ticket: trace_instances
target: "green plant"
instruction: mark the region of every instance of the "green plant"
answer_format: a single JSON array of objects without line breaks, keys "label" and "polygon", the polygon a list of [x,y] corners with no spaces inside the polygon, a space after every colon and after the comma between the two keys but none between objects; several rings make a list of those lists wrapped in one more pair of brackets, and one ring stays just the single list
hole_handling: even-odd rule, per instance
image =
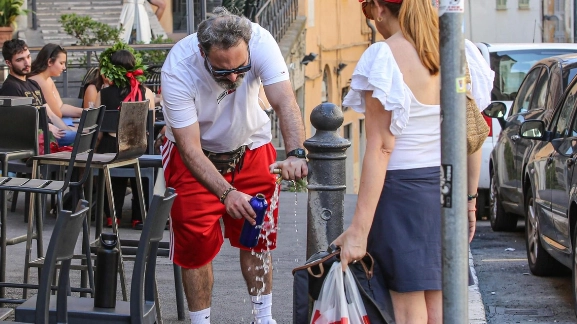
[{"label": "green plant", "polygon": [[24,0],[0,0],[0,27],[12,27],[15,29],[17,28],[16,24],[16,20],[18,16],[27,14],[28,10],[21,9],[24,4]]},{"label": "green plant", "polygon": [[[133,48],[123,42],[119,41],[104,51],[100,56],[100,73],[102,74],[120,88],[128,87],[129,83],[125,73],[132,72],[139,70],[143,73],[146,69],[146,66],[142,65],[142,58],[140,53],[135,52]],[[134,55],[136,63],[132,71],[128,71],[122,66],[112,64],[111,59],[112,54],[119,50],[126,50],[130,52]],[[141,83],[145,82],[146,78],[143,74],[139,74],[134,77]]]},{"label": "green plant", "polygon": [[[143,61],[150,65],[163,64],[169,51],[170,50],[142,50],[138,52],[140,52],[142,56]],[[150,44],[162,44],[175,43],[171,38],[165,38],[161,35],[157,37],[155,36],[152,37]]]},{"label": "green plant", "polygon": [[110,26],[104,23],[93,20],[90,16],[80,16],[76,14],[65,14],[60,17],[59,21],[62,25],[63,28],[66,33],[78,39],[78,45],[89,46],[97,43],[101,45],[109,45],[119,41],[121,29]]}]

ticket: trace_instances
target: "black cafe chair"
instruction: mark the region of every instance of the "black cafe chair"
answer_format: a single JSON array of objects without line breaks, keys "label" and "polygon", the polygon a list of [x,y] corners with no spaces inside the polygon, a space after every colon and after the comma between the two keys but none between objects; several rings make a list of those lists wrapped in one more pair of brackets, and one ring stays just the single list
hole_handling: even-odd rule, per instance
[{"label": "black cafe chair", "polygon": [[[90,324],[103,323],[142,323],[151,324],[156,322],[157,316],[156,282],[155,280],[157,251],[164,232],[164,228],[173,202],[176,196],[174,189],[168,188],[163,195],[154,195],[148,216],[144,221],[144,225],[139,242],[132,276],[130,301],[116,301],[116,308],[102,308],[94,307],[94,298],[67,297],[67,303],[68,323]],[[36,300],[32,298],[25,303],[16,308],[15,317],[16,321],[34,322]],[[51,319],[56,313],[59,302],[56,296],[50,296],[50,315]]]},{"label": "black cafe chair", "polygon": [[[62,152],[32,157],[32,179],[22,178],[0,177],[0,191],[18,191],[31,193],[30,202],[35,201],[35,194],[56,194],[58,211],[63,210],[62,205],[63,192],[68,189],[77,195],[82,192],[82,186],[88,177],[94,149],[103,116],[104,109],[100,107],[83,110],[80,120],[72,152]],[[27,233],[24,237],[26,242],[24,276],[24,284],[28,283],[31,264],[32,240],[36,239],[38,257],[42,257],[43,252],[42,239],[42,232],[43,224],[41,216],[35,217],[34,204],[31,203],[29,207]],[[57,181],[38,178],[39,159],[50,159],[66,166],[66,178],[62,181]],[[87,221],[84,227],[84,239],[86,258],[90,258],[89,247],[89,230]],[[5,251],[7,238],[3,234],[1,239],[2,253],[2,274],[5,270],[6,255]],[[26,286],[23,290],[23,299],[16,299],[0,298],[0,302],[22,303],[27,297],[27,289]],[[91,285],[87,291],[92,291],[93,285],[91,263],[89,263],[85,273],[89,278]],[[80,180],[73,179],[73,174],[77,173],[76,167],[84,168],[85,172]],[[6,283],[3,278],[1,287],[17,287],[18,284]],[[2,222],[2,233],[6,234],[6,222]],[[37,225],[35,233],[32,224]]]},{"label": "black cafe chair", "polygon": [[[45,266],[41,274],[41,277],[38,285],[26,284],[30,288],[34,288],[38,289],[38,294],[31,298],[33,302],[33,319],[24,323],[49,324],[49,302],[52,291],[56,290],[57,309],[54,313],[55,320],[58,316],[58,323],[67,323],[66,298],[69,292],[69,271],[72,257],[80,232],[88,211],[88,202],[84,200],[79,201],[75,214],[69,211],[60,211],[53,230],[44,261]],[[58,266],[60,270],[57,286],[52,287],[52,281],[55,275]],[[1,323],[19,323],[21,322],[2,321]]]}]

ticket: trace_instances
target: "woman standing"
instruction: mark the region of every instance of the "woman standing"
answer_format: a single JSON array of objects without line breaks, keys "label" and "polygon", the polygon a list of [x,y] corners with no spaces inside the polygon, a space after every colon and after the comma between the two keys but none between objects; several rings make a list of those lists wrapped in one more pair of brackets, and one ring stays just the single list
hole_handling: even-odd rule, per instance
[{"label": "woman standing", "polygon": [[[143,67],[141,63],[140,57],[135,57],[132,49],[125,44],[118,43],[101,54],[100,71],[105,78],[110,81],[110,86],[100,90],[96,97],[95,106],[105,105],[107,110],[118,110],[123,101],[143,101],[148,99],[150,103],[150,109],[154,110],[154,95],[151,90],[144,87],[141,83],[143,79]],[[112,184],[115,212],[118,220],[122,217],[122,211],[128,178],[112,177]],[[117,141],[116,134],[110,133],[104,133],[96,149],[97,153],[116,153]],[[142,215],[140,214],[139,199],[135,195],[132,200],[132,227],[136,229],[140,229],[142,224]],[[108,215],[107,220],[107,226],[112,226],[112,220],[110,216],[110,212],[106,211],[108,205],[106,202],[105,207],[105,211]],[[143,191],[146,192],[149,185],[144,177],[142,180],[143,187]],[[132,192],[137,194],[136,181],[131,181]],[[145,195],[145,205],[148,206],[148,195]]]},{"label": "woman standing", "polygon": [[81,116],[82,108],[72,106],[67,104],[64,104],[52,78],[60,76],[66,69],[67,53],[60,45],[54,44],[46,44],[40,51],[35,59],[32,63],[29,78],[37,82],[41,88],[43,94],[47,103],[55,114],[59,117],[72,117],[76,118]]},{"label": "woman standing", "polygon": [[368,250],[374,258],[381,271],[380,278],[391,293],[396,323],[442,323],[442,309],[440,171],[441,160],[440,139],[440,73],[438,16],[430,0],[368,0],[362,3],[362,9],[368,19],[374,19],[376,28],[386,41],[373,44],[363,54],[352,77],[351,90],[344,100],[343,105],[365,113],[366,147],[356,209],[350,227],[333,242],[341,248],[342,265],[362,258]]}]

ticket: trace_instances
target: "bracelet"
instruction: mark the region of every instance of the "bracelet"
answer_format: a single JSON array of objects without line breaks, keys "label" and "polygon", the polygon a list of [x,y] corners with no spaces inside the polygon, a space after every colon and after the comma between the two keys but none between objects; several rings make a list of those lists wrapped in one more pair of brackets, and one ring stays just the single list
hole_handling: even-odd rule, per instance
[{"label": "bracelet", "polygon": [[230,187],[224,191],[225,192],[221,195],[220,200],[220,202],[224,204],[224,202],[230,192],[234,190],[238,190],[236,188],[231,186],[232,187]]},{"label": "bracelet", "polygon": [[472,209],[469,209],[468,212],[476,212],[476,208]]},{"label": "bracelet", "polygon": [[468,197],[468,201],[470,201],[477,198],[478,196],[478,192],[474,194],[470,194],[466,197]]}]

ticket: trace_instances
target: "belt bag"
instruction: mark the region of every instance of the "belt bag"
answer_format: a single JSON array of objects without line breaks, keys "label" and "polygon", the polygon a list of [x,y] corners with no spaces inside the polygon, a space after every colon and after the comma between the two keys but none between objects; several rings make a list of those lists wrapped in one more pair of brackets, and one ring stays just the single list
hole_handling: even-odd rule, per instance
[{"label": "belt bag", "polygon": [[243,145],[237,149],[229,152],[220,153],[216,153],[208,151],[203,149],[203,152],[216,168],[222,175],[235,171],[237,164],[238,166],[238,170],[242,169],[242,165],[244,154],[246,150],[246,146]]}]

